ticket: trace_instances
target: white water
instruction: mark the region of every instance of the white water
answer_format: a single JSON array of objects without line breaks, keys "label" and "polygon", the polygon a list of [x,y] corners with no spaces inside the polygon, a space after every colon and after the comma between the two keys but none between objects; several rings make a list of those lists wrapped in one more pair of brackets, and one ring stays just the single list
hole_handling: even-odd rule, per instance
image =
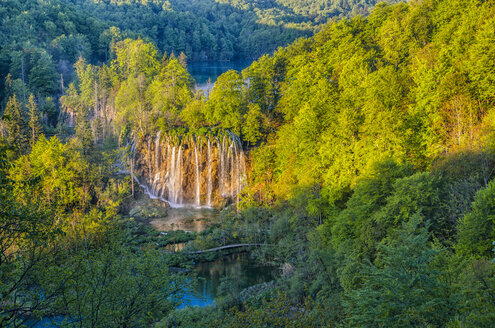
[{"label": "white water", "polygon": [[[238,201],[246,175],[244,154],[239,139],[234,135],[222,135],[217,137],[177,138],[162,136],[159,131],[156,136],[145,141],[144,148],[136,146],[135,162],[139,167],[135,168],[136,173],[143,188],[150,197],[168,202],[173,207],[183,207],[187,206],[200,207],[210,207],[223,203],[222,199],[229,199],[233,202]],[[139,153],[140,149],[145,153]]]},{"label": "white water", "polygon": [[198,151],[198,147],[196,142],[195,144],[195,149],[194,147],[195,157],[195,165],[196,185],[196,206],[201,206],[201,195],[200,191],[201,177],[201,173],[199,169]]},{"label": "white water", "polygon": [[212,181],[212,155],[211,150],[210,141],[208,138],[207,145],[207,149],[208,171],[207,192],[207,206],[210,207],[212,206],[212,192],[213,188]]}]

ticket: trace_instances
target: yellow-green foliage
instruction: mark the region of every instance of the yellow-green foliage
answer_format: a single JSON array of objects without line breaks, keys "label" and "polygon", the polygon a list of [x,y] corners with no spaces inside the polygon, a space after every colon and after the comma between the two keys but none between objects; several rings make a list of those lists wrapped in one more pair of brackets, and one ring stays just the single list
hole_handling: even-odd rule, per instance
[{"label": "yellow-green foliage", "polygon": [[432,160],[447,152],[479,147],[478,140],[486,126],[492,126],[492,121],[487,119],[493,110],[495,98],[490,82],[495,78],[493,17],[495,10],[492,2],[478,1],[450,1],[428,0],[392,6],[381,4],[366,18],[359,17],[328,24],[311,39],[299,41],[285,49],[280,50],[271,58],[264,57],[243,72],[252,82],[248,93],[248,101],[257,103],[264,108],[276,99],[274,111],[266,113],[277,120],[273,123],[277,128],[266,147],[275,147],[275,161],[271,169],[276,177],[273,189],[281,197],[291,197],[293,188],[323,184],[330,199],[337,200],[355,183],[357,177],[370,173],[374,163],[390,158],[400,162],[409,161],[420,167],[428,167]]}]

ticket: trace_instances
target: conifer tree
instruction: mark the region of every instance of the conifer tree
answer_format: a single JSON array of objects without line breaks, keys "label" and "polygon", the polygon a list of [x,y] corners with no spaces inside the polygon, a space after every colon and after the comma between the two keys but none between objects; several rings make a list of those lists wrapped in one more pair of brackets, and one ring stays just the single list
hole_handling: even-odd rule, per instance
[{"label": "conifer tree", "polygon": [[11,145],[15,147],[17,151],[21,151],[24,147],[26,142],[26,121],[22,110],[21,103],[17,99],[16,94],[8,100],[4,113],[4,120],[6,121],[7,135],[7,142]]},{"label": "conifer tree", "polygon": [[27,107],[29,120],[28,123],[30,144],[32,148],[39,136],[42,132],[42,128],[40,122],[40,114],[36,102],[35,98],[32,93],[29,98]]},{"label": "conifer tree", "polygon": [[387,243],[382,243],[379,247],[379,254],[376,260],[364,267],[359,278],[363,281],[362,285],[347,294],[346,304],[349,312],[349,326],[364,327],[390,327],[394,326],[407,327],[416,327],[439,326],[446,321],[450,310],[448,302],[448,287],[443,283],[442,274],[435,266],[435,261],[443,250],[429,244],[430,235],[425,227],[420,226],[420,215],[416,214],[398,230],[396,238]]}]

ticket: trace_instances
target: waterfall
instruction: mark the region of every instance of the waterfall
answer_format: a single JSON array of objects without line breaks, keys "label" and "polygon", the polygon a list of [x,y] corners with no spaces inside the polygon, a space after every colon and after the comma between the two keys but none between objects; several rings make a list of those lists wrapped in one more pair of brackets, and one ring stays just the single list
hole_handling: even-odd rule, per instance
[{"label": "waterfall", "polygon": [[152,163],[151,146],[151,141],[149,138],[147,141],[147,149],[148,157],[147,155],[148,161],[148,178],[150,185],[152,182]]},{"label": "waterfall", "polygon": [[239,165],[240,165],[239,183],[238,196],[240,193],[245,183],[246,177],[246,165],[244,153],[241,150],[240,155]]},{"label": "waterfall", "polygon": [[201,202],[200,185],[200,178],[201,180],[200,174],[198,156],[198,150],[197,141],[194,146],[195,158],[195,165],[196,185],[196,206],[201,206]]},{"label": "waterfall", "polygon": [[161,131],[158,131],[157,135],[155,139],[155,173],[159,173],[160,160],[161,148],[161,141],[160,139]]},{"label": "waterfall", "polygon": [[220,171],[219,181],[220,187],[220,192],[222,197],[227,197],[226,184],[226,169],[228,164],[226,156],[228,151],[226,147],[225,138],[223,136],[222,141],[221,148],[219,149]]},{"label": "waterfall", "polygon": [[150,197],[165,201],[174,207],[192,206],[199,207],[203,206],[208,207],[222,205],[229,201],[233,202],[237,201],[244,185],[246,168],[245,159],[241,143],[236,135],[224,133],[214,136],[201,136],[181,137],[170,135],[166,136],[161,132],[157,132],[157,134],[138,143],[134,140],[131,151],[135,152],[134,168],[135,176]]},{"label": "waterfall", "polygon": [[236,174],[232,176],[235,180],[236,186],[235,193],[234,195],[234,191],[232,191],[232,196],[241,194],[240,193],[240,178],[241,174],[240,169],[240,155],[237,146],[238,145],[234,142],[235,145],[234,150],[236,158],[235,162]]},{"label": "waterfall", "polygon": [[211,150],[210,141],[208,138],[207,145],[207,162],[208,160],[207,167],[208,171],[207,174],[208,179],[207,182],[207,206],[211,208],[212,202],[212,188],[213,190],[212,181],[212,157]]},{"label": "waterfall", "polygon": [[230,175],[229,173],[230,181],[230,197],[232,197],[234,196],[234,192],[235,172],[235,163],[234,165],[235,157],[235,151],[234,142],[232,141],[230,146],[228,155],[230,160],[229,162],[230,164]]},{"label": "waterfall", "polygon": [[182,204],[182,181],[183,177],[182,164],[182,146],[179,146],[179,149],[177,158],[177,162],[176,166],[178,167],[178,175],[176,178],[176,195],[175,204]]},{"label": "waterfall", "polygon": [[164,177],[165,182],[160,181],[161,185],[161,198],[164,198],[168,186],[167,182],[169,179],[170,173],[169,175],[170,166],[167,160],[171,155],[170,156],[171,152],[170,149],[171,149],[170,145],[167,139],[166,144],[166,152],[165,156],[166,170]]},{"label": "waterfall", "polygon": [[170,160],[169,171],[167,172],[168,178],[168,197],[169,201],[174,202],[176,197],[175,192],[175,187],[176,183],[175,180],[176,176],[175,171],[175,167],[176,163],[175,158],[175,145],[172,149],[172,154],[170,158]]},{"label": "waterfall", "polygon": [[[151,191],[155,195],[159,193],[161,188],[160,189],[161,172],[159,168],[160,166],[161,145],[160,140],[161,131],[158,131],[157,135],[155,139],[155,151],[154,158],[155,156],[154,178]],[[151,177],[151,173],[150,171],[150,175]]]}]

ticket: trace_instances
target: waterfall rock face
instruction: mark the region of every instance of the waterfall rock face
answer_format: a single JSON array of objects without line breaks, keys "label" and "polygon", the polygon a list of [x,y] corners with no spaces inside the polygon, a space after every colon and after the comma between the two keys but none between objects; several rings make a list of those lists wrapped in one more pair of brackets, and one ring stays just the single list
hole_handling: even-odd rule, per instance
[{"label": "waterfall rock face", "polygon": [[176,136],[162,136],[159,131],[156,136],[142,141],[135,149],[135,174],[143,187],[150,197],[164,200],[174,207],[192,206],[199,207],[214,207],[224,205],[229,200],[233,202],[237,200],[245,183],[246,177],[246,169],[245,156],[239,138],[232,134],[224,134],[217,136],[191,136],[180,138]]}]

